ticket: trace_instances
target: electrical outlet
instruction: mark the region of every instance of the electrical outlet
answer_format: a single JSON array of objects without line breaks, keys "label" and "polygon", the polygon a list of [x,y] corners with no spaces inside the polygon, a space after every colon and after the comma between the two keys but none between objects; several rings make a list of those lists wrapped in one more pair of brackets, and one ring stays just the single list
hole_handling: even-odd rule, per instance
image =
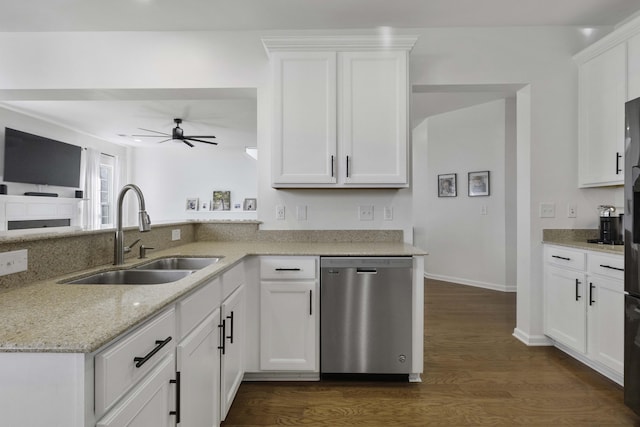
[{"label": "electrical outlet", "polygon": [[570,218],[576,218],[577,216],[577,206],[574,204],[569,203],[567,209],[567,217]]},{"label": "electrical outlet", "polygon": [[296,217],[298,221],[306,221],[307,219],[307,206],[297,206],[296,209]]},{"label": "electrical outlet", "polygon": [[385,206],[384,209],[384,214],[383,218],[388,221],[391,220],[393,220],[393,207],[391,206]]},{"label": "electrical outlet", "polygon": [[28,253],[26,249],[22,250],[0,253],[0,276],[11,274],[27,270],[28,264]]},{"label": "electrical outlet", "polygon": [[173,241],[180,240],[181,238],[181,230],[179,229],[173,229],[171,235],[172,242]]},{"label": "electrical outlet", "polygon": [[277,205],[276,208],[276,219],[279,220],[285,220],[285,206],[281,205]]},{"label": "electrical outlet", "polygon": [[374,219],[374,215],[373,211],[374,207],[371,205],[363,205],[359,206],[359,220],[362,221],[369,221]]},{"label": "electrical outlet", "polygon": [[540,218],[554,218],[555,216],[555,203],[541,203],[540,206]]}]

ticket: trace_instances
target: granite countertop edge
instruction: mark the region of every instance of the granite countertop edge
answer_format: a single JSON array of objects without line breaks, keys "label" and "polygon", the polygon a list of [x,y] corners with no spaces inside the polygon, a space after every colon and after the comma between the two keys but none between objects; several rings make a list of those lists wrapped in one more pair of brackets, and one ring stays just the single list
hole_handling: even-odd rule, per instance
[{"label": "granite countertop edge", "polygon": [[606,244],[590,243],[583,241],[562,240],[562,239],[555,240],[554,238],[549,240],[543,240],[543,244],[548,244],[573,248],[613,254],[624,255],[624,245],[616,245]]},{"label": "granite countertop edge", "polygon": [[133,259],[127,260],[122,268],[128,268],[159,258],[170,256],[221,256],[221,260],[176,282],[157,285],[71,285],[63,283],[79,277],[115,268],[110,265],[79,271],[55,278],[30,284],[3,292],[0,304],[2,330],[0,334],[0,352],[94,353],[137,325],[166,309],[182,297],[230,269],[249,256],[417,256],[426,255],[425,251],[403,243],[335,243],[215,242],[191,243],[157,252],[146,260]]}]

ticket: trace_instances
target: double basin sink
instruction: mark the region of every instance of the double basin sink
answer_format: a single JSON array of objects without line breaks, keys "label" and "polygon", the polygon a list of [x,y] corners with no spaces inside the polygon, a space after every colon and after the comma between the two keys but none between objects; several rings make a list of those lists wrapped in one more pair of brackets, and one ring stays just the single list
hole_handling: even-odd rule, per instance
[{"label": "double basin sink", "polygon": [[129,285],[133,284],[142,285],[160,284],[173,282],[181,279],[200,269],[204,268],[219,261],[222,257],[167,257],[154,260],[138,266],[127,269],[105,271],[70,281],[66,284],[90,284]]}]

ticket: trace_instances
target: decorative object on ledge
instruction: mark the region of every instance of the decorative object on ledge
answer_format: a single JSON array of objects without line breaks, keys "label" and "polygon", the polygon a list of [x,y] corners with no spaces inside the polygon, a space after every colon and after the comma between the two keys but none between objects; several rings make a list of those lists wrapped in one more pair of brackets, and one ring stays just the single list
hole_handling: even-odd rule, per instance
[{"label": "decorative object on ledge", "polygon": [[444,174],[438,175],[438,197],[457,197],[457,174],[452,173],[450,174]]},{"label": "decorative object on ledge", "polygon": [[468,172],[468,197],[483,196],[490,196],[490,171],[480,171],[478,172]]},{"label": "decorative object on ledge", "polygon": [[230,191],[213,191],[213,203],[212,210],[231,210]]},{"label": "decorative object on ledge", "polygon": [[243,210],[248,211],[255,211],[257,208],[257,199],[253,198],[245,198],[244,201]]},{"label": "decorative object on ledge", "polygon": [[197,211],[199,206],[199,198],[187,198],[186,203],[186,211]]}]

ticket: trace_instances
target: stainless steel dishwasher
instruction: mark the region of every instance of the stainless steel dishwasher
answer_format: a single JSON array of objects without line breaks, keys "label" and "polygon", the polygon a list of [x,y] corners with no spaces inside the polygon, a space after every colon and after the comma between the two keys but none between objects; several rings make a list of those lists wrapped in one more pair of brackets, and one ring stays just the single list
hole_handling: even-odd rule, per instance
[{"label": "stainless steel dishwasher", "polygon": [[320,370],[322,374],[409,374],[412,366],[412,257],[321,257],[321,350]]}]

